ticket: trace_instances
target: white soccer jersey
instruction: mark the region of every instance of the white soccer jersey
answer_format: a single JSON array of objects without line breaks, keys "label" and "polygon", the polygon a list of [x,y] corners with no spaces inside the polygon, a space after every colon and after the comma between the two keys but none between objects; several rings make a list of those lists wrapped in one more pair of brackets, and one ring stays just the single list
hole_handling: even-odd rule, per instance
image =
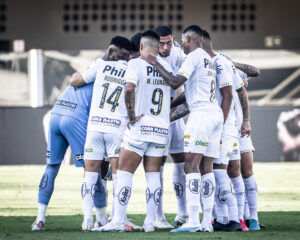
[{"label": "white soccer jersey", "polygon": [[243,82],[236,73],[236,70],[234,66],[231,61],[230,61],[225,57],[221,54],[216,54],[213,59],[216,67],[217,76],[216,74],[217,86],[216,93],[216,97],[220,106],[221,106],[222,101],[222,97],[220,89],[224,87],[231,86],[232,86],[232,90],[233,98],[229,112],[225,123],[223,129],[223,133],[227,135],[233,136],[237,137],[237,124],[235,110],[235,100],[237,96],[236,90],[240,88],[243,84]]},{"label": "white soccer jersey", "polygon": [[[167,57],[161,57],[161,59],[165,60],[170,66],[172,69],[173,75],[176,75],[183,62],[185,58],[185,55],[182,50],[180,45],[176,42],[174,42],[169,56]],[[171,97],[174,97],[175,93],[175,89],[171,89]]]},{"label": "white soccer jersey", "polygon": [[81,72],[83,79],[86,83],[90,83],[95,81],[96,75],[100,65],[105,61],[101,58],[97,58],[99,59],[94,60],[91,64],[85,71]]},{"label": "white soccer jersey", "polygon": [[127,61],[103,61],[99,66],[94,85],[93,94],[89,118],[88,127],[87,131],[93,131],[105,133],[109,133],[121,135],[125,131],[126,127],[127,119],[127,112],[125,104],[124,89],[125,83],[124,76],[126,71],[127,65]]},{"label": "white soccer jersey", "polygon": [[216,80],[216,70],[213,62],[210,56],[203,50],[203,49],[199,48],[188,54],[178,72],[181,75],[188,79],[184,84],[186,100],[188,104],[190,111],[201,109],[211,109],[220,110],[217,102],[215,98]]},{"label": "white soccer jersey", "polygon": [[[125,81],[136,84],[135,97],[135,112],[136,116],[143,114],[145,115],[129,129],[125,130],[125,134],[131,137],[142,141],[162,144],[166,144],[168,140],[168,131],[170,122],[169,118],[170,108],[170,88],[162,78],[154,67],[141,58],[137,58],[129,61],[127,70],[125,76]],[[158,57],[159,62],[164,66],[166,70],[172,72],[171,67],[164,61]]]}]

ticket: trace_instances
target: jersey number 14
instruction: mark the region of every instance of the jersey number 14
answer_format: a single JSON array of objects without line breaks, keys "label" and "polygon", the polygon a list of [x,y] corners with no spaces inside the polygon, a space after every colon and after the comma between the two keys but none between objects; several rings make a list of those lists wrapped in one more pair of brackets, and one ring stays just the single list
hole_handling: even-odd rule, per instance
[{"label": "jersey number 14", "polygon": [[120,105],[119,104],[118,102],[123,89],[122,87],[118,86],[110,95],[107,100],[106,100],[109,87],[110,84],[108,83],[106,83],[101,86],[104,88],[100,103],[99,108],[104,108],[105,102],[112,105],[111,112],[115,112],[116,108]]}]

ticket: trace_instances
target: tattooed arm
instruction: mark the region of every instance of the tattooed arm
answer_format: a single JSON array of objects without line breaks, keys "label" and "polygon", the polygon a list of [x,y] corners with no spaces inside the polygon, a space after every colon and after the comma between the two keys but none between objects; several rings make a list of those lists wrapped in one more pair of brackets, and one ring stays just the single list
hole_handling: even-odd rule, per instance
[{"label": "tattooed arm", "polygon": [[189,111],[187,103],[186,102],[182,104],[178,106],[178,107],[171,111],[170,116],[170,121],[172,122],[185,116],[191,112]]},{"label": "tattooed arm", "polygon": [[241,137],[243,137],[246,135],[248,135],[248,137],[251,133],[250,119],[249,102],[247,93],[244,87],[241,87],[241,88],[237,90],[238,94],[242,109],[243,115],[243,122],[241,128]]},{"label": "tattooed arm", "polygon": [[137,117],[136,118],[135,111],[135,84],[129,82],[125,84],[125,102],[128,115],[128,121],[127,126],[130,130],[130,125],[134,124],[136,122],[142,117],[143,117],[143,114]]},{"label": "tattooed arm", "polygon": [[176,107],[185,102],[186,102],[186,100],[185,93],[183,92],[179,94],[171,103],[171,108],[172,108]]},{"label": "tattooed arm", "polygon": [[232,61],[232,63],[233,63],[235,67],[239,69],[245,73],[250,77],[256,77],[260,75],[260,70],[257,68],[251,65],[247,64],[240,63]]},{"label": "tattooed arm", "polygon": [[188,79],[183,76],[178,74],[175,76],[170,72],[165,69],[157,60],[156,56],[152,55],[153,54],[149,54],[145,56],[141,56],[142,58],[148,62],[148,63],[153,65],[159,73],[163,79],[167,82],[168,85],[174,89],[177,89]]}]

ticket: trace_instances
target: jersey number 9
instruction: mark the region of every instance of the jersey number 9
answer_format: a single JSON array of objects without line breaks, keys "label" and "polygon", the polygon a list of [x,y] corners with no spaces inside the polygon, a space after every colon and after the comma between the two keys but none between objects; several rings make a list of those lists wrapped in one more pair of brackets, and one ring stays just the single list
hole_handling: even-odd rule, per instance
[{"label": "jersey number 9", "polygon": [[160,114],[162,110],[163,97],[163,93],[162,89],[158,88],[154,89],[152,97],[152,103],[153,105],[157,105],[157,109],[156,110],[153,108],[150,109],[151,114],[156,116]]}]

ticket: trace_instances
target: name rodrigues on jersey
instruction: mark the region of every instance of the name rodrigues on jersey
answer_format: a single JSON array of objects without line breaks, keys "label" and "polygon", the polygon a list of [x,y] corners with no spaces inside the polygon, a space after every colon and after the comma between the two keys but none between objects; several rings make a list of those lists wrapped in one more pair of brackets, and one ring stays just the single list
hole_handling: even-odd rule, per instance
[{"label": "name rodrigues on jersey", "polygon": [[165,135],[168,135],[168,129],[155,127],[153,126],[141,126],[141,132],[142,134],[145,133],[143,134],[148,133],[153,133]]},{"label": "name rodrigues on jersey", "polygon": [[117,78],[111,76],[107,76],[107,74],[104,78],[104,81],[111,82],[113,82],[121,85],[125,85],[125,80]]},{"label": "name rodrigues on jersey", "polygon": [[63,108],[67,109],[71,111],[74,111],[76,109],[77,105],[76,103],[68,102],[70,101],[61,100],[57,100],[55,104],[55,106],[60,107],[58,108]]},{"label": "name rodrigues on jersey", "polygon": [[92,124],[96,124],[100,123],[109,124],[109,125],[119,127],[121,125],[121,121],[117,119],[113,119],[105,117],[92,116],[91,118],[91,122]]}]

